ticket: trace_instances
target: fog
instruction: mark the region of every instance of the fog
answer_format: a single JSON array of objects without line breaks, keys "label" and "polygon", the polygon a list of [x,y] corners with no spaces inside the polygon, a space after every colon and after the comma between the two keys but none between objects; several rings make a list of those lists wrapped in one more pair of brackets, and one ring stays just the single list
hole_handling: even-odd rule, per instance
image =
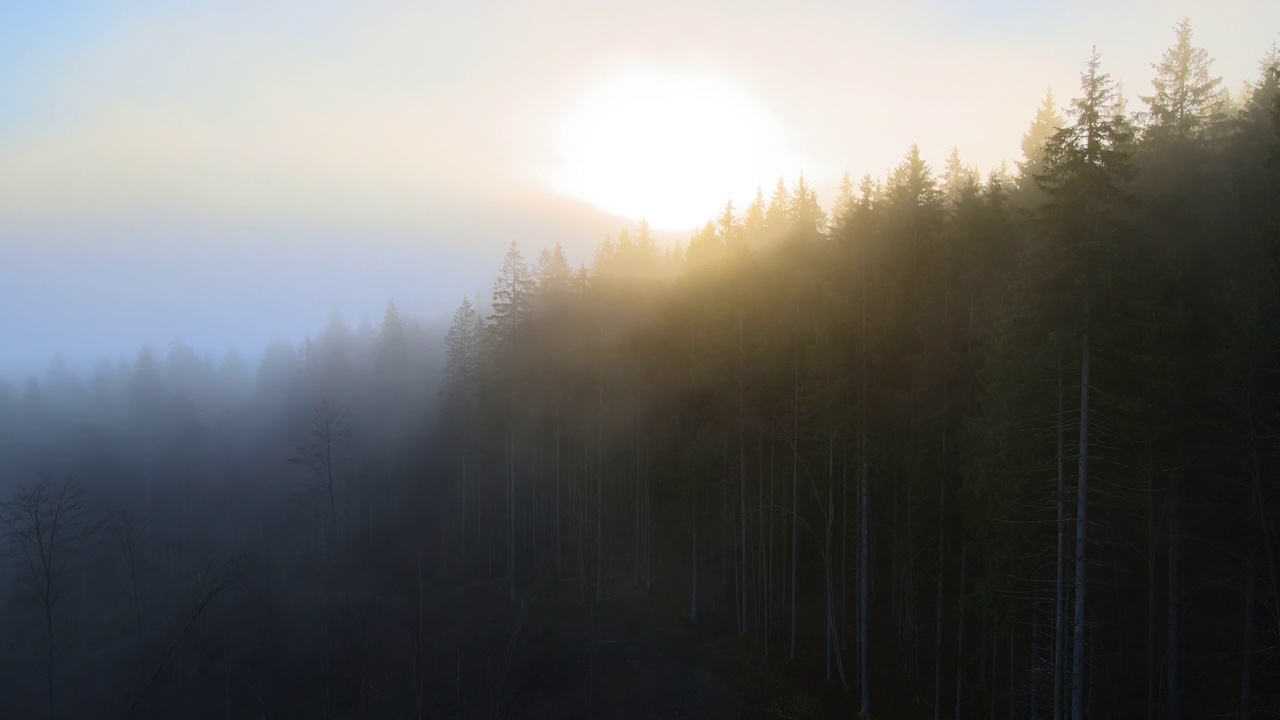
[{"label": "fog", "polygon": [[928,717],[1254,719],[1280,713],[1280,148],[1280,5],[1273,2],[875,3],[654,2],[632,8],[567,0],[528,3],[120,2],[10,7],[0,27],[0,617],[0,718],[267,718]]},{"label": "fog", "polygon": [[[598,240],[641,218],[612,216],[555,194],[546,180],[555,174],[560,116],[598,73],[623,59],[642,59],[674,73],[686,67],[723,76],[760,102],[782,127],[797,159],[787,179],[802,171],[824,199],[833,198],[842,172],[881,174],[907,145],[917,141],[936,168],[954,144],[984,171],[1018,158],[1017,137],[1047,85],[1066,93],[1075,85],[1073,56],[1093,44],[1107,48],[1114,73],[1136,87],[1165,43],[1163,28],[1189,14],[1233,92],[1256,73],[1256,61],[1273,41],[1276,11],[1271,3],[1088,3],[1030,10],[1013,3],[986,3],[959,11],[945,3],[813,5],[801,8],[723,3],[658,3],[622,12],[563,2],[466,5],[253,3],[74,3],[15,9],[0,34],[0,211],[0,376],[39,373],[55,353],[81,367],[177,338],[219,355],[233,345],[254,354],[278,335],[296,340],[336,308],[355,323],[395,297],[408,309],[438,318],[480,287],[512,238],[533,249],[562,241],[575,262],[586,261]],[[701,173],[724,182],[711,168],[671,169],[682,178]],[[738,179],[747,188],[777,181],[767,176]],[[701,213],[711,218],[730,187]]]},{"label": "fog", "polygon": [[488,276],[502,255],[492,238],[519,236],[531,243],[553,243],[561,238],[581,254],[615,224],[577,206],[549,199],[547,204],[599,232],[556,233],[545,211],[529,212],[517,221],[512,210],[490,208],[488,213],[464,214],[456,207],[454,216],[421,233],[379,228],[318,227],[302,230],[275,223],[264,226],[204,217],[90,225],[36,231],[0,230],[0,285],[6,310],[0,318],[7,341],[0,349],[0,376],[13,381],[42,373],[55,354],[83,373],[101,359],[132,358],[144,344],[161,349],[177,338],[218,359],[231,348],[256,359],[271,341],[284,338],[296,343],[322,325],[335,309],[354,326],[366,319],[376,323],[391,298],[413,316],[443,324],[463,295],[488,294]]}]

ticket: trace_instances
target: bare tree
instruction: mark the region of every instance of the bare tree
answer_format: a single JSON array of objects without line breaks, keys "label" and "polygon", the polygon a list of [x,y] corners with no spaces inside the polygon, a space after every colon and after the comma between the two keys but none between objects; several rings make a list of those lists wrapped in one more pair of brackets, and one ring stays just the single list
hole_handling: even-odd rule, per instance
[{"label": "bare tree", "polygon": [[[297,498],[301,503],[318,505],[328,521],[325,530],[327,538],[323,554],[323,639],[326,685],[326,709],[331,698],[331,631],[335,560],[342,561],[342,544],[337,507],[339,485],[344,479],[347,452],[351,443],[352,433],[348,424],[346,411],[322,398],[314,408],[305,438],[298,446],[289,461],[305,470]],[[338,594],[343,594],[339,585]]]},{"label": "bare tree", "polygon": [[19,488],[12,499],[0,504],[0,518],[6,543],[5,552],[19,564],[19,581],[28,586],[41,602],[45,619],[47,646],[46,672],[49,718],[55,715],[54,675],[56,654],[54,640],[54,608],[85,568],[85,553],[101,526],[83,504],[83,489],[72,475],[59,482],[42,473],[34,485]]},{"label": "bare tree", "polygon": [[352,433],[347,422],[347,412],[323,398],[314,408],[305,439],[296,449],[289,461],[306,469],[299,498],[319,500],[326,508],[328,517],[329,549],[341,554],[341,544],[339,531],[337,505],[338,485],[341,481],[345,452],[350,444]]}]

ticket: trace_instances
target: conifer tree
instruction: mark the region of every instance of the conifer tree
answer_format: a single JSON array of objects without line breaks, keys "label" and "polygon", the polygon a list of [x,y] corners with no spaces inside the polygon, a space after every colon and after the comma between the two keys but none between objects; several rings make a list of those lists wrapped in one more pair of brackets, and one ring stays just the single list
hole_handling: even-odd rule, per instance
[{"label": "conifer tree", "polygon": [[1088,595],[1089,496],[1090,462],[1091,339],[1096,336],[1090,309],[1099,307],[1104,284],[1114,275],[1109,265],[1117,245],[1128,241],[1120,211],[1130,203],[1126,186],[1131,177],[1130,143],[1134,134],[1126,119],[1117,110],[1119,100],[1114,82],[1101,69],[1100,57],[1095,49],[1081,78],[1081,95],[1072,101],[1073,123],[1054,132],[1045,145],[1045,169],[1035,180],[1049,198],[1036,217],[1036,231],[1045,239],[1056,262],[1057,278],[1046,291],[1056,293],[1067,309],[1074,305],[1078,314],[1074,322],[1062,317],[1078,329],[1080,366],[1078,467],[1075,524],[1075,585],[1071,685],[1071,720],[1083,720],[1085,712],[1087,599]]},{"label": "conifer tree", "polygon": [[1141,99],[1147,108],[1140,116],[1143,122],[1144,137],[1148,142],[1203,143],[1216,124],[1222,121],[1226,97],[1221,78],[1213,75],[1211,71],[1212,62],[1207,51],[1192,44],[1193,34],[1189,19],[1183,19],[1175,27],[1175,45],[1165,52],[1160,62],[1152,65],[1156,72],[1152,95],[1142,95]]},{"label": "conifer tree", "polygon": [[766,205],[762,189],[757,187],[756,193],[752,201],[747,207],[743,220],[743,227],[748,243],[757,242],[761,239],[767,227],[766,218]]},{"label": "conifer tree", "polygon": [[1028,129],[1023,135],[1021,141],[1022,159],[1015,162],[1018,169],[1018,188],[1025,192],[1034,193],[1038,190],[1034,178],[1044,170],[1045,144],[1057,130],[1065,125],[1066,119],[1059,110],[1054,100],[1052,89],[1048,89]]},{"label": "conifer tree", "polygon": [[831,215],[834,224],[846,215],[852,208],[856,200],[855,193],[855,188],[848,172],[847,171],[843,174],[837,196],[834,203]]},{"label": "conifer tree", "polygon": [[767,233],[773,236],[781,236],[788,232],[792,215],[791,210],[793,205],[791,196],[783,179],[779,178],[764,215],[764,225]]},{"label": "conifer tree", "polygon": [[819,203],[816,193],[801,174],[791,195],[788,215],[791,221],[793,230],[802,233],[821,233],[825,231],[827,226],[827,218]]}]

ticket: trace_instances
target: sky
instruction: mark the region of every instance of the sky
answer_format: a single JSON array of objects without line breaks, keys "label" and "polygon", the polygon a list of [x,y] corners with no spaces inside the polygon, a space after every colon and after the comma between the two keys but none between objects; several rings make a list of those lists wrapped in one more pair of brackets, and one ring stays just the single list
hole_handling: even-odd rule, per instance
[{"label": "sky", "polygon": [[0,2],[0,376],[40,372],[55,353],[81,368],[98,358],[133,357],[144,343],[161,349],[177,337],[219,359],[232,345],[252,355],[278,336],[296,341],[338,311],[350,324],[379,319],[389,298],[416,316],[444,321],[464,295],[486,294],[507,243],[516,240],[528,258],[559,241],[575,261],[586,261],[597,242],[647,217],[667,241],[685,237],[732,198],[740,208],[757,187],[805,176],[828,207],[842,173],[883,175],[914,142],[936,168],[954,145],[966,162],[987,170],[1019,157],[1018,143],[1047,87],[1066,105],[1093,45],[1133,103],[1150,88],[1151,66],[1173,39],[1172,25],[1186,16],[1232,92],[1257,76],[1259,62],[1280,38],[1280,2],[1209,1],[1032,3],[1021,1],[792,2],[722,1],[620,3],[561,0],[492,2],[165,1]]}]

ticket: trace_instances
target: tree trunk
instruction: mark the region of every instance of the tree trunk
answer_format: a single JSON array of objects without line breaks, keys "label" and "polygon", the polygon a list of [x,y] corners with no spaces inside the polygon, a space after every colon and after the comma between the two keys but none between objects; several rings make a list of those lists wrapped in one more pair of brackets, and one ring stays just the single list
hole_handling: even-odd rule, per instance
[{"label": "tree trunk", "polygon": [[[935,625],[935,649],[934,716],[935,720],[941,720],[942,714],[943,679],[943,645],[944,584],[945,550],[945,519],[946,505],[945,478],[940,481],[939,498],[937,591]],[[946,439],[944,434],[943,445],[943,457],[945,463],[946,453]]]},{"label": "tree trunk", "polygon": [[424,679],[422,651],[424,622],[423,585],[421,561],[421,551],[419,551],[416,563],[417,577],[417,629],[414,650],[414,673],[415,707],[417,719],[421,720],[423,714],[424,692],[423,684]]},{"label": "tree trunk", "polygon": [[638,421],[636,430],[635,483],[635,501],[634,554],[633,577],[633,586],[640,587],[641,563],[643,540],[642,536],[643,478],[641,467],[641,431]]},{"label": "tree trunk", "polygon": [[1016,715],[1015,711],[1016,707],[1016,649],[1015,638],[1016,634],[1011,630],[1009,636],[1009,654],[1008,658],[1009,662],[1008,709],[1008,716],[1009,720],[1016,720]]},{"label": "tree trunk", "polygon": [[905,620],[906,642],[905,654],[906,672],[907,677],[915,677],[918,668],[919,654],[917,631],[919,622],[915,601],[917,591],[914,572],[915,568],[913,508],[914,473],[907,471],[906,476],[904,519],[905,527],[905,574],[903,600],[903,616]]},{"label": "tree trunk", "polygon": [[602,492],[604,472],[603,467],[603,384],[604,380],[603,357],[603,327],[600,327],[600,362],[598,390],[597,436],[596,515],[596,583],[594,600],[599,603],[603,598],[603,563],[602,516],[603,512],[602,501]]},{"label": "tree trunk", "polygon": [[698,553],[697,501],[695,496],[692,502],[691,522],[692,530],[691,575],[691,592],[689,618],[691,624],[698,624],[698,568],[699,562]]},{"label": "tree trunk", "polygon": [[515,471],[515,460],[516,450],[514,420],[513,416],[509,434],[509,462],[508,485],[509,526],[508,549],[508,579],[510,599],[514,600],[516,596],[516,563],[515,524],[516,512],[514,475]]},{"label": "tree trunk", "polygon": [[1065,436],[1062,370],[1059,362],[1058,375],[1057,453],[1056,519],[1057,533],[1054,618],[1053,697],[1052,706],[1053,720],[1063,720],[1064,681],[1065,673],[1066,559],[1066,520],[1065,509],[1066,499],[1065,476]]},{"label": "tree trunk", "polygon": [[771,422],[769,464],[768,544],[766,556],[766,593],[765,597],[766,605],[764,617],[764,650],[765,656],[769,654],[771,636],[774,593],[773,573],[774,565],[773,550],[774,546],[774,521],[776,459],[775,428]]},{"label": "tree trunk", "polygon": [[530,472],[529,481],[531,500],[530,511],[526,520],[532,527],[527,529],[531,532],[530,537],[531,575],[536,581],[540,568],[539,539],[541,510],[539,488],[541,475],[542,447],[538,440],[538,434],[536,430],[532,433],[530,447]]},{"label": "tree trunk", "polygon": [[848,439],[847,436],[842,454],[841,491],[841,536],[840,559],[840,612],[838,625],[843,631],[843,641],[842,653],[849,641],[848,604],[848,567],[849,563],[848,550],[849,505],[848,478]]},{"label": "tree trunk", "polygon": [[[738,601],[737,546],[736,525],[731,525],[730,500],[729,488],[732,478],[728,471],[727,452],[724,464],[719,475],[721,481],[719,497],[721,501],[721,521],[717,526],[722,535],[719,547],[723,549],[719,561],[715,564],[719,576],[713,586],[714,590],[710,598],[710,611],[715,615],[717,601],[728,587],[735,613],[735,622],[740,622],[741,606]],[[732,572],[732,581],[727,579]]]},{"label": "tree trunk", "polygon": [[747,574],[748,567],[747,548],[746,476],[745,453],[745,397],[743,373],[744,351],[743,314],[740,299],[738,310],[738,425],[740,515],[739,519],[740,537],[740,615],[739,636],[745,636],[748,629],[748,600]]},{"label": "tree trunk", "polygon": [[[765,629],[765,613],[767,609],[767,578],[768,550],[766,544],[766,511],[764,490],[765,484],[765,461],[763,427],[757,424],[757,463],[758,467],[757,488],[757,544],[756,593],[755,609],[757,626]],[[767,632],[765,641],[767,644]]]},{"label": "tree trunk", "polygon": [[1034,602],[1031,609],[1032,620],[1031,629],[1031,645],[1030,649],[1031,669],[1029,699],[1029,720],[1039,720],[1040,715],[1039,706],[1040,694],[1039,685],[1041,669],[1041,653],[1039,641],[1040,629],[1040,615]]},{"label": "tree trunk", "polygon": [[1254,508],[1254,515],[1259,525],[1261,542],[1264,549],[1270,581],[1272,600],[1272,614],[1277,626],[1277,632],[1280,632],[1280,573],[1271,536],[1270,521],[1267,515],[1266,504],[1262,483],[1262,473],[1259,456],[1260,452],[1259,444],[1261,439],[1255,425],[1255,419],[1250,406],[1249,414],[1249,440],[1251,455],[1251,474]]},{"label": "tree trunk", "polygon": [[557,384],[556,395],[555,438],[555,553],[556,573],[557,577],[562,576],[563,567],[562,562],[562,530],[561,523],[563,511],[561,499],[561,398],[559,384]]},{"label": "tree trunk", "polygon": [[895,476],[891,484],[891,529],[890,538],[891,542],[890,553],[890,591],[891,617],[900,636],[902,632],[901,572],[900,562],[901,554],[900,548],[902,534],[900,530],[900,484]]},{"label": "tree trunk", "polygon": [[1167,664],[1167,701],[1166,716],[1167,720],[1180,720],[1179,660],[1180,610],[1179,590],[1180,506],[1178,479],[1175,478],[1170,488],[1168,513],[1169,517],[1167,599]]},{"label": "tree trunk", "polygon": [[799,379],[799,332],[797,319],[796,334],[796,348],[797,356],[795,361],[793,387],[792,476],[792,525],[791,529],[792,551],[791,557],[790,620],[790,660],[795,661],[797,657],[798,599],[799,519],[798,466],[799,442],[798,431]]},{"label": "tree trunk", "polygon": [[[691,624],[698,624],[698,568],[699,560],[698,556],[697,495],[697,477],[691,477],[688,485],[691,495],[691,526],[692,530],[691,573],[691,589],[689,619]],[[689,371],[690,375],[689,381],[692,386],[696,382],[694,362],[696,354],[696,316],[691,314],[690,323]]]},{"label": "tree trunk", "polygon": [[834,485],[835,480],[834,457],[834,435],[829,435],[828,490],[826,521],[826,547],[824,557],[824,571],[827,591],[828,681],[830,677],[830,664],[833,659],[842,688],[847,688],[847,681],[844,669],[839,628],[837,622],[837,604],[834,567],[834,524],[836,516]]},{"label": "tree trunk", "polygon": [[963,676],[964,654],[965,604],[964,596],[967,571],[967,553],[966,548],[962,546],[960,557],[960,573],[957,591],[957,604],[958,608],[956,658],[955,695],[955,720],[962,720],[963,710]]},{"label": "tree trunk", "polygon": [[651,483],[649,479],[647,463],[648,455],[647,446],[642,461],[646,472],[644,486],[644,537],[645,547],[644,560],[645,564],[644,575],[644,585],[646,593],[650,592],[652,581],[653,558],[652,535],[652,515],[651,492]]},{"label": "tree trunk", "polygon": [[140,685],[146,681],[145,664],[146,645],[145,638],[145,629],[137,575],[137,557],[134,547],[134,533],[135,527],[132,518],[126,513],[122,511],[122,531],[128,567],[131,596],[134,612],[135,630],[137,634],[138,648],[138,672]]},{"label": "tree trunk", "polygon": [[1147,653],[1146,661],[1147,689],[1147,719],[1152,720],[1156,717],[1158,687],[1156,651],[1157,618],[1156,595],[1156,560],[1159,526],[1156,514],[1156,496],[1154,462],[1150,439],[1147,443],[1147,473],[1148,477],[1147,500]]},{"label": "tree trunk", "polygon": [[980,614],[979,682],[979,685],[985,687],[987,680],[987,668],[988,632],[989,622],[987,614],[984,612]]},{"label": "tree trunk", "polygon": [[50,720],[55,717],[54,704],[54,671],[55,655],[53,621],[52,616],[53,604],[49,599],[51,590],[46,590],[44,606],[47,636],[47,661],[46,674],[47,678],[48,712]]},{"label": "tree trunk", "polygon": [[991,644],[991,665],[989,699],[989,714],[990,720],[995,720],[997,703],[998,651],[997,633],[995,626],[996,619],[993,615],[992,621]]},{"label": "tree trunk", "polygon": [[461,439],[459,446],[459,454],[461,458],[461,511],[459,549],[459,584],[461,584],[466,571],[467,561],[466,545],[467,541],[468,497],[467,448],[467,416],[464,404],[460,425]]},{"label": "tree trunk", "polygon": [[1252,701],[1254,638],[1256,628],[1255,601],[1254,597],[1255,585],[1254,561],[1251,555],[1248,563],[1246,573],[1244,620],[1244,629],[1242,647],[1241,691],[1239,715],[1240,720],[1250,720],[1251,714]]},{"label": "tree trunk", "polygon": [[575,483],[575,513],[577,536],[577,542],[580,595],[581,600],[585,603],[587,599],[588,579],[588,573],[586,568],[587,538],[587,524],[589,520],[588,499],[590,490],[589,481],[590,455],[588,446],[585,440],[581,444],[583,455],[580,469],[582,477],[581,485]]},{"label": "tree trunk", "polygon": [[829,437],[828,477],[827,479],[828,491],[827,505],[825,509],[825,545],[823,553],[824,575],[826,590],[826,660],[826,681],[830,682],[832,675],[832,668],[836,649],[834,645],[834,602],[833,579],[831,563],[833,544],[833,523],[835,510],[834,501],[834,437]]},{"label": "tree trunk", "polygon": [[939,493],[937,589],[935,627],[935,687],[934,712],[935,720],[941,720],[943,691],[943,658],[944,594],[946,534],[946,498],[948,451],[949,363],[950,293],[950,254],[944,251],[942,276],[943,300],[942,332],[940,338],[942,361],[942,436],[941,449],[942,471],[939,476]]},{"label": "tree trunk", "polygon": [[861,322],[860,422],[859,483],[860,500],[859,507],[858,569],[859,661],[860,713],[864,718],[870,716],[869,664],[868,660],[869,646],[870,531],[869,514],[869,494],[867,410],[868,401],[867,390],[867,323],[865,277],[863,283]]},{"label": "tree trunk", "polygon": [[485,544],[486,580],[493,579],[493,527],[496,523],[491,516],[492,512],[490,505],[483,471],[485,454],[482,437],[478,440],[477,465],[477,477],[476,500],[478,512],[477,535],[477,542],[483,539]]},{"label": "tree trunk", "polygon": [[1083,325],[1081,353],[1081,381],[1079,411],[1079,445],[1076,526],[1075,567],[1075,595],[1072,666],[1072,720],[1084,720],[1086,672],[1085,655],[1085,634],[1087,587],[1088,495],[1089,424],[1088,405],[1090,388],[1089,371],[1090,352],[1089,337],[1089,308],[1086,300],[1083,307]]}]

